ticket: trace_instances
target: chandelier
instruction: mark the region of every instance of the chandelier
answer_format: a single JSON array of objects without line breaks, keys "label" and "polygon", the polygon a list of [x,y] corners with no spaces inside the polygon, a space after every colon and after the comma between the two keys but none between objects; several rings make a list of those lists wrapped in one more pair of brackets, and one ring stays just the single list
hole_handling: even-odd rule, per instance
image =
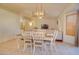
[{"label": "chandelier", "polygon": [[32,14],[35,16],[39,18],[40,19],[42,19],[44,17],[44,13],[43,4],[38,4],[34,13]]}]

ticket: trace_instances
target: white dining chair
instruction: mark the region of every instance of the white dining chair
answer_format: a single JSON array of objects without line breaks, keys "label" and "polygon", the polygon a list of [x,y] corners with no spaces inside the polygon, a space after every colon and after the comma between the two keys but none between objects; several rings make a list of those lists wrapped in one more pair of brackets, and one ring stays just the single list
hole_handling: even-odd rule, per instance
[{"label": "white dining chair", "polygon": [[31,34],[32,36],[31,32],[28,31],[22,34],[23,35],[24,43],[24,50],[25,52],[26,48],[28,48],[29,45],[31,49],[32,52],[32,38]]},{"label": "white dining chair", "polygon": [[58,33],[58,32],[59,31],[55,30],[54,29],[53,38],[51,41],[51,49],[52,51],[52,47],[54,51],[57,52],[56,47],[56,41],[55,43]]},{"label": "white dining chair", "polygon": [[[56,52],[56,45],[55,45],[55,41],[57,37],[58,31],[57,30],[54,30],[53,32],[49,33],[50,35],[47,35],[47,33],[46,33],[45,42],[48,42],[50,44],[50,49],[51,49],[51,51],[54,50]],[[47,45],[47,43],[45,44],[44,48],[46,49],[46,45]],[[51,35],[52,34],[52,35]]]},{"label": "white dining chair", "polygon": [[33,39],[33,53],[34,55],[37,47],[41,48],[41,52],[40,50],[41,54],[43,51],[43,45],[44,41],[43,43],[44,35],[44,33],[42,32],[34,32]]},{"label": "white dining chair", "polygon": [[17,49],[22,50],[22,49],[24,45],[23,46],[24,43],[23,38],[21,34],[17,34],[15,38],[17,43]]}]

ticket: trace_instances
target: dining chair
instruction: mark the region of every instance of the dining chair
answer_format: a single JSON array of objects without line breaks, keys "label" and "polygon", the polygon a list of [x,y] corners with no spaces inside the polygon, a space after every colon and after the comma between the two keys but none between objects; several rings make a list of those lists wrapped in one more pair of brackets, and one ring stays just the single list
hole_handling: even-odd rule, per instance
[{"label": "dining chair", "polygon": [[30,31],[27,31],[22,34],[23,35],[24,43],[24,50],[25,52],[26,48],[28,48],[29,45],[31,49],[32,52],[32,36],[30,35],[32,35]]},{"label": "dining chair", "polygon": [[52,47],[56,53],[57,52],[56,47],[56,42],[55,42],[57,38],[58,32],[59,31],[55,30],[54,29],[53,38],[51,41],[51,49],[52,51]]},{"label": "dining chair", "polygon": [[17,49],[21,50],[22,49],[24,45],[23,46],[24,43],[23,38],[21,34],[17,34],[15,38],[16,38],[17,45]]},{"label": "dining chair", "polygon": [[44,33],[42,32],[34,32],[33,35],[33,53],[34,55],[37,47],[41,48],[41,52],[40,50],[41,54],[43,51],[43,45],[44,41],[43,43],[44,35]]},{"label": "dining chair", "polygon": [[46,36],[44,41],[45,42],[43,43],[48,42],[48,43],[45,44],[44,49],[48,48],[46,46],[49,42],[50,46],[51,52],[53,49],[56,53],[56,48],[55,41],[57,37],[58,31],[57,30],[53,30],[53,32],[48,33],[47,32],[45,36]]}]

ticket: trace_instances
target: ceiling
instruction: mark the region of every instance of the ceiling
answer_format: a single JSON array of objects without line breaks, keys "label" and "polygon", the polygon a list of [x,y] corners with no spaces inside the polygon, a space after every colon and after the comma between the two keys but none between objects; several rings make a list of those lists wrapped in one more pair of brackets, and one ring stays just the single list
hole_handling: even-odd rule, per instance
[{"label": "ceiling", "polygon": [[[1,5],[0,3],[0,7],[8,10],[12,12],[14,12],[21,15],[25,17],[31,17],[32,16],[32,12],[33,12],[37,9],[35,8],[39,6],[37,5],[41,5],[37,3],[38,4],[34,3],[8,3],[10,4],[6,3],[2,3]],[[58,17],[64,10],[65,9],[70,5],[72,4],[64,3],[44,3],[42,4],[44,11],[45,9],[46,16],[49,17],[53,18],[54,17]]]}]

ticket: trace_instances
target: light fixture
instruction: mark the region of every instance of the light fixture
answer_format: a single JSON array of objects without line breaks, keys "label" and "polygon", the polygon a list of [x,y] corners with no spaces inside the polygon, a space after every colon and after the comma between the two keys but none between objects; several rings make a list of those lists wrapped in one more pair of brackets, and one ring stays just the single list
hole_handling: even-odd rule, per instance
[{"label": "light fixture", "polygon": [[32,14],[35,16],[39,18],[40,19],[42,19],[44,17],[44,13],[43,4],[38,4],[34,13]]},{"label": "light fixture", "polygon": [[32,22],[29,22],[29,25],[32,26]]}]

